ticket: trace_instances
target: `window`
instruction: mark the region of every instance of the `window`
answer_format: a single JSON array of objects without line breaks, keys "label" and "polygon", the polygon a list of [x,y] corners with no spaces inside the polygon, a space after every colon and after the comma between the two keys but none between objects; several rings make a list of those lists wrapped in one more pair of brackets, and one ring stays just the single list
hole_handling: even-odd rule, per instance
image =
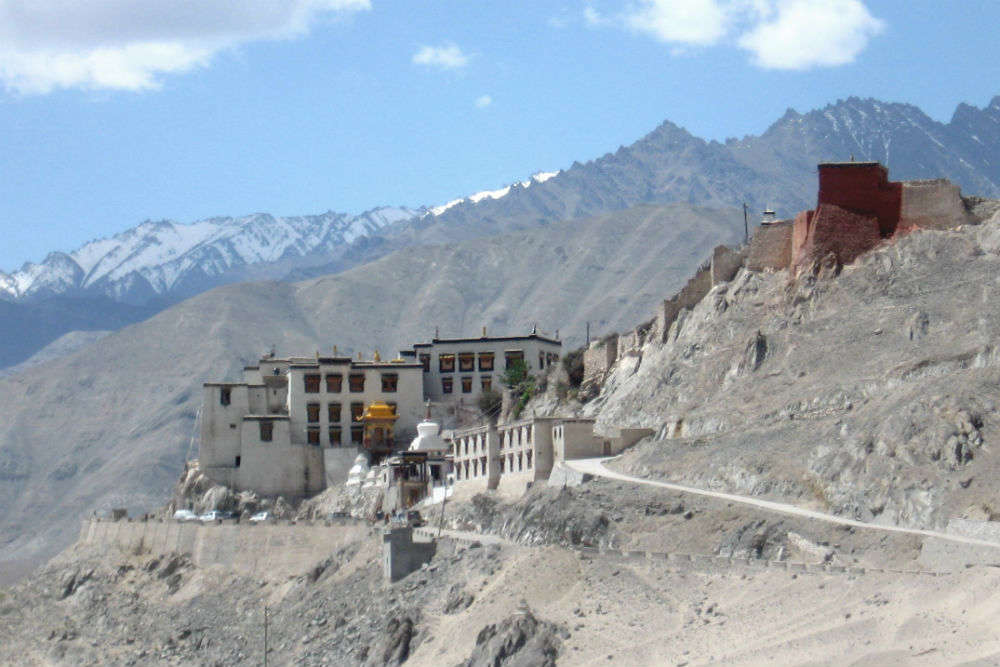
[{"label": "window", "polygon": [[220,389],[220,405],[227,406],[231,404],[231,388],[226,387]]},{"label": "window", "polygon": [[491,352],[479,352],[479,371],[492,371],[494,368],[494,354]]},{"label": "window", "polygon": [[341,446],[342,442],[342,432],[341,427],[330,427],[329,432],[329,436],[330,446],[335,447]]},{"label": "window", "polygon": [[241,456],[235,456],[234,463],[234,467],[240,467],[241,463]]},{"label": "window", "polygon": [[307,409],[307,421],[311,423],[319,422],[320,410],[320,405],[317,403],[310,403],[306,405]]},{"label": "window", "polygon": [[359,446],[363,444],[363,426],[351,426],[351,441],[353,445]]},{"label": "window", "polygon": [[382,388],[382,392],[393,393],[397,391],[398,381],[398,375],[394,373],[386,373],[381,375]]},{"label": "window", "polygon": [[539,352],[538,357],[538,363],[539,369],[544,369],[546,366],[546,362],[545,364],[546,359],[545,355],[543,352]]},{"label": "window", "polygon": [[556,363],[559,359],[558,355],[554,353],[550,353],[549,355],[548,353],[548,365],[552,365]]},{"label": "window", "polygon": [[487,392],[491,390],[492,386],[492,378],[489,376],[481,377],[481,389],[483,392]]},{"label": "window", "polygon": [[447,377],[442,378],[442,393],[447,394],[452,393],[453,389],[453,378]]},{"label": "window", "polygon": [[364,414],[364,404],[360,402],[352,402],[351,405],[351,414],[352,422],[361,422]]},{"label": "window", "polygon": [[462,393],[472,393],[473,378],[467,376],[461,378]]},{"label": "window", "polygon": [[443,373],[446,372],[454,372],[455,368],[455,354],[439,354],[439,371]]},{"label": "window", "polygon": [[306,374],[304,377],[304,389],[305,393],[319,393],[320,389],[320,374]]},{"label": "window", "polygon": [[428,353],[420,353],[419,356],[420,363],[422,364],[424,372],[429,372],[430,368],[430,363],[431,355]]},{"label": "window", "polygon": [[273,422],[261,421],[259,424],[259,431],[260,441],[265,442],[271,442],[273,438]]},{"label": "window", "polygon": [[340,393],[342,390],[342,374],[328,374],[325,376],[326,384],[326,391],[329,393]]},{"label": "window", "polygon": [[475,362],[475,352],[459,353],[459,370],[462,372],[470,372],[474,370]]},{"label": "window", "polygon": [[351,392],[359,393],[364,391],[365,379],[365,374],[351,374],[349,377],[349,388]]},{"label": "window", "polygon": [[505,351],[505,368],[508,369],[519,363],[524,363],[524,355],[523,351],[518,350],[514,351]]},{"label": "window", "polygon": [[320,443],[320,432],[318,428],[307,428],[307,443],[311,445],[318,446]]},{"label": "window", "polygon": [[339,423],[341,419],[342,406],[340,402],[336,402],[328,404],[328,422],[332,424],[335,423]]}]

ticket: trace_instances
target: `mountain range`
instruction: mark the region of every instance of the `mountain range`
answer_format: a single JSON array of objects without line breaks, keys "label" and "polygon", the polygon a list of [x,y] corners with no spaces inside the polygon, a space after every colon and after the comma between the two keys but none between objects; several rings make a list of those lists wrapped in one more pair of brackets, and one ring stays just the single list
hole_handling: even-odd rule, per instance
[{"label": "mountain range", "polygon": [[[275,344],[281,353],[307,354],[336,344],[344,351],[392,350],[440,331],[445,335],[473,334],[485,325],[494,332],[516,332],[533,325],[561,332],[566,351],[582,343],[587,321],[595,334],[630,327],[650,316],[656,303],[680,287],[717,243],[737,243],[743,236],[742,202],[758,210],[769,205],[786,215],[815,203],[815,164],[822,160],[875,159],[889,164],[894,179],[948,176],[968,194],[1000,196],[1000,174],[990,161],[1000,144],[1000,99],[983,109],[961,106],[948,124],[937,123],[912,106],[852,98],[803,115],[791,111],[759,137],[706,142],[667,122],[635,143],[597,159],[437,207],[377,209],[362,216],[334,215],[279,219],[264,215],[181,224],[152,222],[0,279],[19,287],[0,301],[4,367],[18,364],[59,338],[44,362],[0,378],[0,556],[7,574],[22,570],[69,542],[79,513],[114,506],[151,508],[161,501],[195,445],[192,435],[202,382],[236,377],[241,367]],[[61,338],[71,331],[114,331],[89,344],[97,335]]]}]

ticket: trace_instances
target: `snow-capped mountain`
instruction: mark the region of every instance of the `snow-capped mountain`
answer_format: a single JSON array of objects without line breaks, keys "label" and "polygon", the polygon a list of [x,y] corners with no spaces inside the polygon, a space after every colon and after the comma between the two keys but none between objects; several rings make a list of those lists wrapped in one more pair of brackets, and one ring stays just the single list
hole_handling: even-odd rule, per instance
[{"label": "snow-capped mountain", "polygon": [[0,273],[0,293],[14,299],[43,295],[83,292],[105,295],[117,300],[139,302],[186,287],[186,291],[208,286],[229,272],[259,265],[267,265],[329,252],[375,234],[388,225],[422,215],[425,210],[397,207],[380,207],[356,216],[330,212],[315,216],[277,217],[266,214],[256,214],[238,218],[214,218],[186,224],[167,221],[147,222],[112,237],[93,241],[70,253],[52,252],[40,263],[28,263],[10,275]]},{"label": "snow-capped mountain", "polygon": [[452,200],[442,205],[431,207],[424,215],[440,216],[451,208],[463,203],[470,203],[475,204],[485,199],[499,199],[506,196],[516,187],[527,188],[536,183],[543,183],[560,174],[559,170],[551,172],[538,172],[532,175],[528,180],[519,182],[496,190],[484,190],[465,197]]}]

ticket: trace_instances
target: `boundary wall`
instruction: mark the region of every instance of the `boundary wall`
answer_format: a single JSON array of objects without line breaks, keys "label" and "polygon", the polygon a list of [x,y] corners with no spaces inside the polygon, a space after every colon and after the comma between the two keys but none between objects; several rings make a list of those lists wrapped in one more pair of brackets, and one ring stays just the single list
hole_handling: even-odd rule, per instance
[{"label": "boundary wall", "polygon": [[340,519],[330,522],[272,522],[258,525],[228,521],[206,524],[170,521],[84,521],[76,547],[91,547],[135,555],[145,554],[188,553],[196,567],[223,565],[245,576],[265,576],[271,578],[302,574],[316,562],[347,543],[374,535],[374,529],[365,522],[351,519]]}]

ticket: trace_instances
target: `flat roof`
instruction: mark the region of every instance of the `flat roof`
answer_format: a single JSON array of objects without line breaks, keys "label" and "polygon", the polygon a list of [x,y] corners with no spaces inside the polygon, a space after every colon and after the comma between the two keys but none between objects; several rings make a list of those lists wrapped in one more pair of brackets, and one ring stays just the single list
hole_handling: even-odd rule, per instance
[{"label": "flat roof", "polygon": [[202,384],[205,387],[230,387],[248,386],[247,382],[234,382],[230,383],[224,382],[207,382]]},{"label": "flat roof", "polygon": [[522,336],[495,336],[468,338],[459,338],[449,339],[435,338],[429,343],[420,343],[414,344],[413,348],[424,347],[429,347],[440,344],[458,344],[523,341],[536,340],[548,343],[561,346],[561,341],[536,334],[531,334]]},{"label": "flat roof", "polygon": [[286,414],[279,414],[257,415],[247,414],[249,415],[244,415],[242,419],[245,421],[276,420],[281,420],[285,421],[289,420],[289,416]]},{"label": "flat roof", "polygon": [[834,162],[823,162],[818,164],[818,168],[827,167],[833,167],[837,168],[850,167],[863,167],[878,166],[888,169],[878,161],[866,161],[862,162],[856,161]]}]

